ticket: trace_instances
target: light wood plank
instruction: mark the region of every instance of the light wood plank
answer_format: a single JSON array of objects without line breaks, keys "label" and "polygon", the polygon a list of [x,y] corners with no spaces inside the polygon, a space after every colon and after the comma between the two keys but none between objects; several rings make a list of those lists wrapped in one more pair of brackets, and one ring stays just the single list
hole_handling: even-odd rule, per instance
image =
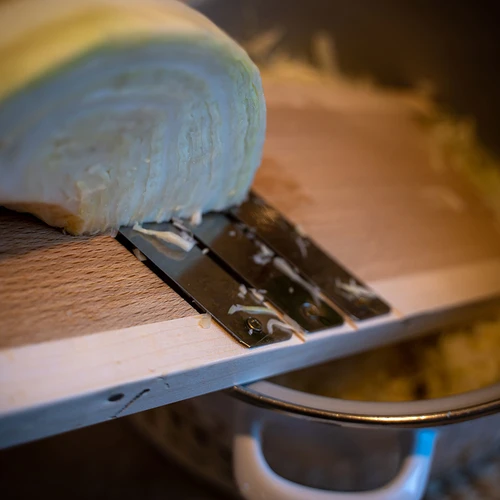
[{"label": "light wood plank", "polygon": [[82,335],[191,316],[196,312],[161,280],[114,239],[108,236],[91,237],[77,237],[67,236],[31,217],[0,209],[0,349],[8,347]]},{"label": "light wood plank", "polygon": [[[254,185],[257,191],[302,227],[322,246],[369,283],[395,307],[395,315],[360,324],[358,332],[348,326],[311,336],[304,342],[296,338],[284,343],[253,350],[245,349],[214,324],[207,330],[200,328],[195,311],[110,237],[76,238],[65,236],[28,217],[5,212],[0,213],[0,446],[4,447],[254,380],[409,337],[447,323],[475,309],[475,304],[500,296],[500,238],[494,218],[461,180],[451,173],[434,169],[432,148],[414,120],[415,109],[399,100],[390,101],[367,96],[350,100],[337,97],[309,105],[291,103],[298,95],[279,93],[281,101],[271,99],[265,158]],[[448,191],[457,203],[444,203],[434,195],[437,187]],[[124,399],[112,404],[107,397],[120,391]],[[312,97],[320,95],[319,89],[313,89]]]},{"label": "light wood plank", "polygon": [[[7,349],[0,351],[0,447],[5,447],[129,414],[270,376],[408,338],[458,319],[481,313],[481,308],[464,306],[451,291],[464,277],[471,282],[465,303],[478,302],[500,293],[500,259],[486,264],[456,268],[372,283],[375,289],[385,292],[401,309],[401,314],[361,323],[356,331],[348,325],[309,336],[304,343],[296,337],[286,342],[251,350],[244,348],[221,330],[214,322],[209,329],[201,328],[197,316],[147,325]],[[120,401],[111,402],[107,399],[118,392],[124,395]]]},{"label": "light wood plank", "polygon": [[[359,93],[325,101],[327,105],[295,108],[270,104],[268,133],[264,160],[254,186],[267,200],[300,225],[329,252],[365,280],[378,280],[491,259],[500,256],[500,234],[496,222],[467,185],[450,171],[442,173],[433,167],[433,151],[424,132],[414,119],[415,108],[399,99]],[[195,312],[167,286],[110,237],[78,238],[63,235],[28,216],[0,211],[0,348],[92,333],[190,316]],[[437,187],[459,200],[457,206],[447,206],[434,197]],[[312,94],[321,94],[313,87]]]},{"label": "light wood plank", "polygon": [[[263,166],[258,173],[255,185],[260,194],[303,228],[332,255],[366,280],[378,280],[500,257],[500,230],[494,216],[481,202],[468,184],[451,170],[437,171],[433,165],[433,151],[426,133],[416,121],[410,109],[396,113],[390,109],[371,112],[364,110],[328,110],[315,108],[297,109],[271,107],[268,138]],[[449,203],[439,198],[439,193],[445,193]]]}]

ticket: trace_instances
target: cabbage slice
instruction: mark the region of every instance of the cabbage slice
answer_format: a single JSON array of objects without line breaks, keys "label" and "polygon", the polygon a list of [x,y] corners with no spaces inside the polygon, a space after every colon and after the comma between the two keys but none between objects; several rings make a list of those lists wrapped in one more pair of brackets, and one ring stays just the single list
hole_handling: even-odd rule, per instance
[{"label": "cabbage slice", "polygon": [[129,0],[21,0],[0,5],[0,205],[32,213],[50,225],[60,227],[73,234],[98,233],[124,225],[168,220],[173,216],[185,218],[212,210],[219,211],[244,200],[261,160],[266,120],[265,104],[259,71],[242,48],[199,13],[177,1]]}]

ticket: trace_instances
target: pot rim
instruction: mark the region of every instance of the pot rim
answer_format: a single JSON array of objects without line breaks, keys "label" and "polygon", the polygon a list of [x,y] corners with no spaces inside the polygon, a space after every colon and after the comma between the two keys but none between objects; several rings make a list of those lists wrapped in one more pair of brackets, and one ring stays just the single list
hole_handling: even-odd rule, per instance
[{"label": "pot rim", "polygon": [[448,425],[475,419],[500,412],[500,383],[476,390],[441,398],[400,402],[380,402],[345,400],[321,396],[288,388],[268,381],[260,381],[251,384],[234,386],[229,391],[231,395],[252,405],[301,417],[311,418],[332,424],[371,427],[418,428],[425,428]]}]

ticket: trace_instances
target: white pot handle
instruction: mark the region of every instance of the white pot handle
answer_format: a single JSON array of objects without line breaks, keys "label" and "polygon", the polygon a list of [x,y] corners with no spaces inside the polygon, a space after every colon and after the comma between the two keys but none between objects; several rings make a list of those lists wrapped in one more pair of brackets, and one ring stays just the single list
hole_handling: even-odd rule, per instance
[{"label": "white pot handle", "polygon": [[398,475],[390,482],[379,489],[366,492],[335,492],[317,489],[297,484],[278,475],[270,467],[264,457],[261,443],[262,415],[246,405],[242,404],[238,415],[237,426],[233,447],[233,465],[236,480],[241,493],[247,500],[366,500],[418,500],[422,498],[425,492],[431,464],[437,432],[433,430],[414,430],[414,437],[413,448],[410,453],[404,460]]}]

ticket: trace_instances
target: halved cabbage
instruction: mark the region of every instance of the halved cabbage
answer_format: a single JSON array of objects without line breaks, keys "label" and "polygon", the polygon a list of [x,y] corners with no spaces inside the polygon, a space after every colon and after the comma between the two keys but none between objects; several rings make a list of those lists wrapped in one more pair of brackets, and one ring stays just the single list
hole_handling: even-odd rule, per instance
[{"label": "halved cabbage", "polygon": [[30,212],[51,225],[63,228],[72,234],[97,233],[122,225],[167,220],[173,216],[188,218],[200,212],[225,209],[244,200],[261,160],[265,131],[265,104],[259,71],[242,48],[198,12],[176,1],[168,0],[20,0],[0,5],[0,204],[16,210]]}]

